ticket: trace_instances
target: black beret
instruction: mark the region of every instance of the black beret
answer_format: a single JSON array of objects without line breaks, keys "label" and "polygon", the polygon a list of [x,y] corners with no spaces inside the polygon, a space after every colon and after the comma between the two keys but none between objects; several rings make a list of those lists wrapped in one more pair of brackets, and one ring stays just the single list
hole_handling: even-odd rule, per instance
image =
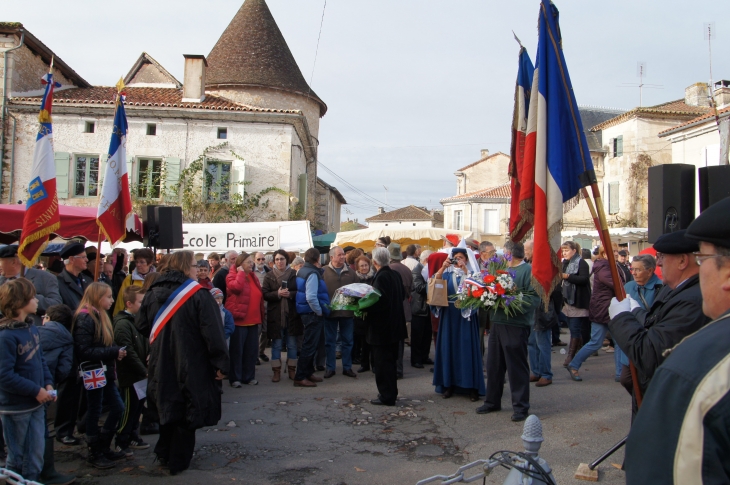
[{"label": "black beret", "polygon": [[64,247],[61,251],[60,255],[64,260],[72,256],[76,256],[85,253],[85,247],[83,243],[77,242],[70,242],[64,246]]},{"label": "black beret", "polygon": [[346,253],[355,249],[355,247],[353,246],[347,246],[343,248],[343,251]]},{"label": "black beret", "polygon": [[714,204],[702,212],[689,226],[687,230],[687,238],[696,241],[704,241],[720,247],[730,248],[730,196]]},{"label": "black beret", "polygon": [[0,249],[0,258],[11,258],[17,256],[18,250],[18,245],[8,245],[1,248]]},{"label": "black beret", "polygon": [[685,254],[699,251],[698,243],[685,237],[686,229],[674,232],[665,234],[659,237],[654,245],[654,249],[658,252],[666,254]]}]

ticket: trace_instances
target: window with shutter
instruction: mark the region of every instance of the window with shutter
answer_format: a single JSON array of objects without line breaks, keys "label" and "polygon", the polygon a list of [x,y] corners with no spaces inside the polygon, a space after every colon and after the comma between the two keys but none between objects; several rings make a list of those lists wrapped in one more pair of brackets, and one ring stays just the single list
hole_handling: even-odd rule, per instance
[{"label": "window with shutter", "polygon": [[173,201],[177,200],[179,195],[178,186],[180,177],[181,163],[181,158],[166,157],[165,160],[165,192],[164,196],[167,201]]},{"label": "window with shutter", "polygon": [[299,174],[298,183],[298,195],[299,203],[301,210],[306,211],[307,205],[307,187],[308,177],[306,173]]},{"label": "window with shutter", "polygon": [[99,178],[100,161],[98,155],[78,155],[74,157],[74,188],[73,197],[97,197],[99,192]]},{"label": "window with shutter", "polygon": [[454,211],[454,229],[459,230],[463,230],[463,211],[459,210],[455,210],[457,211]]},{"label": "window with shutter", "polygon": [[619,214],[619,182],[611,182],[608,184],[609,188],[609,214]]},{"label": "window with shutter", "polygon": [[146,199],[159,199],[161,194],[162,170],[162,159],[139,159],[137,177],[137,193],[138,197]]},{"label": "window with shutter", "polygon": [[485,234],[499,234],[499,215],[498,210],[490,209],[484,210],[484,221],[483,230]]},{"label": "window with shutter", "polygon": [[54,158],[56,171],[56,175],[57,197],[60,199],[67,199],[69,196],[69,180],[70,158],[70,154],[65,152],[54,152]]},{"label": "window with shutter", "polygon": [[623,155],[623,136],[621,135],[622,136],[618,136],[616,140],[617,140],[616,155],[614,156],[618,157]]},{"label": "window with shutter", "polygon": [[232,162],[211,161],[206,163],[206,167],[204,175],[205,179],[205,185],[206,195],[208,202],[227,202],[230,200],[231,180]]}]

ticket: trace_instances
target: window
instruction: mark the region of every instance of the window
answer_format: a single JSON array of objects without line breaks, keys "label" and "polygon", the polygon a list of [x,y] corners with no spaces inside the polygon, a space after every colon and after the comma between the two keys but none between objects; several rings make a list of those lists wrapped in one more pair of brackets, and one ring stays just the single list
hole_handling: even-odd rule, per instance
[{"label": "window", "polygon": [[98,196],[99,166],[99,157],[90,155],[77,155],[74,161],[74,196],[81,197],[94,197]]},{"label": "window", "polygon": [[147,124],[146,129],[146,134],[149,136],[156,136],[156,124]]},{"label": "window", "polygon": [[84,133],[94,133],[95,131],[95,122],[91,121],[86,121],[84,125]]},{"label": "window", "polygon": [[623,155],[623,138],[622,136],[618,136],[617,138],[612,139],[612,148],[613,156],[615,157],[619,157]]},{"label": "window", "polygon": [[485,234],[499,234],[499,211],[492,209],[488,209],[484,211],[484,223],[483,230]]},{"label": "window", "polygon": [[160,198],[161,188],[161,177],[162,159],[139,159],[137,195],[141,198],[152,199],[156,199]]},{"label": "window", "polygon": [[207,162],[206,166],[205,175],[206,181],[205,186],[208,202],[226,202],[230,200],[231,174],[232,164],[229,162],[222,162],[216,161],[214,162]]},{"label": "window", "polygon": [[220,139],[227,139],[227,128],[218,128],[217,131],[217,138]]},{"label": "window", "polygon": [[611,182],[608,184],[609,200],[609,214],[619,214],[619,182]]},{"label": "window", "polygon": [[459,210],[455,210],[457,211],[454,211],[454,229],[459,230],[463,230],[463,211]]}]

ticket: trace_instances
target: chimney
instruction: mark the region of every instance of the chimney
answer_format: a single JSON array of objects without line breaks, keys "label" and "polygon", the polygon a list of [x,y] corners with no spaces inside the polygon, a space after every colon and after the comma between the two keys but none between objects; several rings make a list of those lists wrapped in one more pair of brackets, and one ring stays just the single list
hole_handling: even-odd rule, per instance
[{"label": "chimney", "polygon": [[722,108],[727,107],[730,103],[730,80],[722,80],[715,83],[715,89],[714,94],[715,102],[718,108]]},{"label": "chimney", "polygon": [[482,159],[486,158],[489,154],[489,150],[487,149],[481,149],[481,157]]},{"label": "chimney", "polygon": [[707,84],[703,83],[695,83],[685,89],[685,104],[692,106],[696,106],[709,107],[710,105],[708,97],[708,88]]},{"label": "chimney", "polygon": [[382,214],[385,213],[384,208],[385,207],[378,207],[378,214]]},{"label": "chimney", "polygon": [[197,103],[202,102],[205,98],[205,75],[207,64],[205,56],[201,55],[184,55],[185,61],[184,69],[183,96],[182,102]]}]

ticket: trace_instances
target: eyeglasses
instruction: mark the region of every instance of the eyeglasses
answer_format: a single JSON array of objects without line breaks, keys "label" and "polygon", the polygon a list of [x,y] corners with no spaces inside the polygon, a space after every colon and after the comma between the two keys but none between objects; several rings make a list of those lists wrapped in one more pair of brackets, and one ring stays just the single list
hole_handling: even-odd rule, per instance
[{"label": "eyeglasses", "polygon": [[631,268],[628,270],[632,273],[644,271],[644,268]]},{"label": "eyeglasses", "polygon": [[281,257],[279,258],[275,258],[275,261],[286,261],[286,259]]},{"label": "eyeglasses", "polygon": [[256,261],[265,261],[265,258],[256,258]]},{"label": "eyeglasses", "polygon": [[716,254],[705,254],[698,252],[694,252],[692,253],[695,257],[695,259],[698,266],[700,266],[704,260],[712,258],[715,258],[722,257],[722,255]]}]

